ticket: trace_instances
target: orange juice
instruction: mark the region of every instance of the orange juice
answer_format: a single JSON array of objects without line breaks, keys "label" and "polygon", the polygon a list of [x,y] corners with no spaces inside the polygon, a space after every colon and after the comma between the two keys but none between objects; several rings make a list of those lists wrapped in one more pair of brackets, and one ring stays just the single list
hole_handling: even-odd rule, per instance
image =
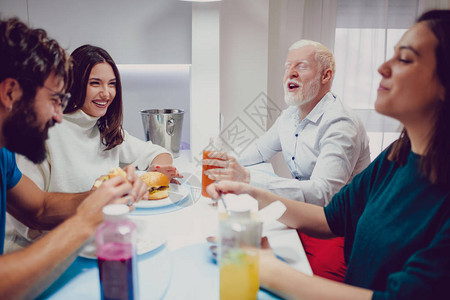
[{"label": "orange juice", "polygon": [[[212,180],[207,176],[203,173],[207,170],[212,169],[219,168],[221,167],[208,165],[203,165],[202,172],[202,195],[210,198],[210,195],[207,193],[206,188],[209,185],[215,181],[213,180]],[[209,158],[208,156],[211,151],[204,150],[203,153],[203,159],[207,159]]]},{"label": "orange juice", "polygon": [[235,249],[227,253],[225,257],[221,257],[220,262],[220,300],[251,299],[257,299],[257,293],[259,289],[259,258],[257,252],[249,251],[244,251],[241,249]]}]

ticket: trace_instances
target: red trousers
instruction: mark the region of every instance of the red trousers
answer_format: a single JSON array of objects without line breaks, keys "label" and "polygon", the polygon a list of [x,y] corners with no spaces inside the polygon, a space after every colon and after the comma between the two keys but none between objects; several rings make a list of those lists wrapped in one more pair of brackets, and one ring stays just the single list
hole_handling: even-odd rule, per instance
[{"label": "red trousers", "polygon": [[344,258],[344,238],[341,237],[325,240],[313,238],[303,233],[298,232],[300,238],[314,275],[316,275],[339,282],[343,282],[347,267]]}]

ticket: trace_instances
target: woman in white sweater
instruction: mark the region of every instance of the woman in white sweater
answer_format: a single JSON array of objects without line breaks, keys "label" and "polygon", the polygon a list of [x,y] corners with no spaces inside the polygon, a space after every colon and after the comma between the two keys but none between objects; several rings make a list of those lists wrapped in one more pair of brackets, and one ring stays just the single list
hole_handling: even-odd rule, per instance
[{"label": "woman in white sweater", "polygon": [[[91,189],[95,180],[100,176],[108,173],[112,168],[130,164],[134,165],[140,170],[160,171],[165,174],[173,181],[180,176],[174,166],[171,154],[163,148],[150,142],[145,142],[127,133],[122,127],[122,97],[120,76],[116,64],[108,53],[103,49],[89,45],[85,45],[76,49],[71,56],[73,60],[73,84],[70,92],[72,96],[70,102],[64,112],[64,120],[60,125],[51,128],[46,146],[48,154],[47,160],[37,166],[23,157],[17,157],[17,163],[21,171],[33,180],[42,190],[54,192],[83,192]],[[28,229],[18,221],[12,220],[16,231],[10,235],[13,244],[26,244],[26,241],[20,241],[24,236],[29,242],[41,234]]]}]

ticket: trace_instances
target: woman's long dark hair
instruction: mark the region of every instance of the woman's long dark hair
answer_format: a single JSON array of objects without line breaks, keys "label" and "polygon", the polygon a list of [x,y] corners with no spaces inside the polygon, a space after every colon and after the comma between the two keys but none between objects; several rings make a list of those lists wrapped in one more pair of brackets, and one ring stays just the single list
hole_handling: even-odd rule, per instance
[{"label": "woman's long dark hair", "polygon": [[115,97],[107,110],[106,114],[99,119],[97,124],[101,134],[101,143],[106,146],[105,151],[112,149],[123,142],[123,135],[122,123],[123,119],[122,102],[121,82],[119,72],[115,63],[111,56],[103,49],[92,45],[84,45],[74,50],[71,56],[73,63],[73,84],[70,91],[72,100],[64,111],[65,114],[74,112],[82,108],[86,97],[86,91],[89,78],[92,68],[99,63],[108,63],[113,69],[116,79],[116,93]]},{"label": "woman's long dark hair", "polygon": [[[450,69],[450,10],[433,10],[423,14],[418,18],[417,22],[424,22],[434,34],[438,41],[435,51],[436,59],[436,74],[445,91],[444,99],[439,99],[439,106],[436,110],[436,114],[434,128],[424,155],[422,156],[420,165],[422,173],[432,182],[439,185],[446,190],[450,190],[450,160],[448,156],[450,153],[450,74],[448,73]],[[390,159],[401,164],[405,164],[411,147],[411,143],[406,130],[403,129],[401,136],[394,144],[389,155]]]}]

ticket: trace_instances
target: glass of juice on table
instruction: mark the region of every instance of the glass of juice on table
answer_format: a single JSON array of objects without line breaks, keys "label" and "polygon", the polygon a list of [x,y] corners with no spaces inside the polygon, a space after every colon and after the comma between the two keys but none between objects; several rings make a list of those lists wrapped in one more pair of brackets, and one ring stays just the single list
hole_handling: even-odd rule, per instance
[{"label": "glass of juice on table", "polygon": [[[208,155],[212,152],[225,152],[226,150],[224,144],[220,138],[221,137],[216,137],[218,138],[211,138],[209,143],[207,147],[203,150],[203,160],[206,159],[211,159]],[[202,169],[202,196],[211,198],[210,197],[206,190],[207,186],[214,182],[215,181],[211,179],[204,173],[206,170],[220,168],[222,167],[211,165],[207,165],[203,164]],[[214,158],[220,160],[222,159]]]},{"label": "glass of juice on table", "polygon": [[257,299],[257,295],[259,288],[259,260],[258,249],[260,245],[262,228],[262,224],[248,207],[238,208],[231,203],[227,203],[228,210],[224,216],[223,212],[219,214],[219,257],[218,261],[220,270],[220,300],[243,299]]},{"label": "glass of juice on table", "polygon": [[[202,196],[206,197],[210,197],[206,190],[207,186],[214,182],[215,181],[211,179],[204,173],[205,171],[211,169],[220,168],[222,167],[210,165],[204,165],[203,163],[202,170]],[[203,159],[209,159],[209,153],[214,152],[209,150],[204,150],[203,153]]]}]

